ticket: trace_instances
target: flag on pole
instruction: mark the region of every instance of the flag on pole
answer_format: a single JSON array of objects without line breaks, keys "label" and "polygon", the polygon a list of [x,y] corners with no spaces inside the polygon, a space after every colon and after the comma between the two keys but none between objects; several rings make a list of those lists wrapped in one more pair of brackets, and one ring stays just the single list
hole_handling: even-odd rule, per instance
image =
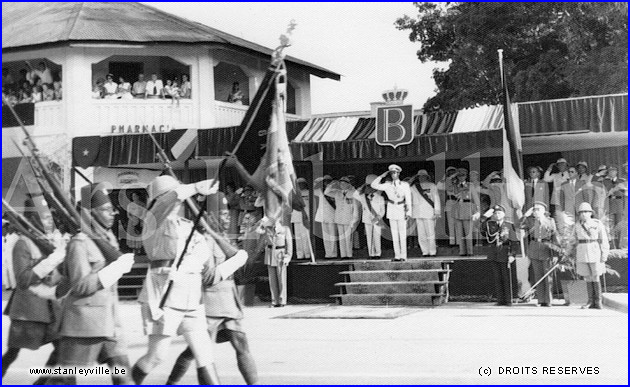
[{"label": "flag on pole", "polygon": [[270,219],[279,220],[286,226],[290,226],[291,210],[296,209],[305,213],[305,206],[297,188],[295,171],[289,146],[285,120],[287,75],[284,62],[280,60],[271,65],[242,123],[243,134],[234,153],[245,169],[252,176],[257,188],[263,191],[265,215]]},{"label": "flag on pole", "polygon": [[513,117],[507,83],[506,75],[503,69],[502,50],[499,50],[499,59],[502,82],[503,100],[504,127],[503,136],[503,170],[506,183],[507,196],[512,205],[515,210],[521,210],[525,202],[524,185],[522,177],[523,168],[521,139],[518,124]]}]

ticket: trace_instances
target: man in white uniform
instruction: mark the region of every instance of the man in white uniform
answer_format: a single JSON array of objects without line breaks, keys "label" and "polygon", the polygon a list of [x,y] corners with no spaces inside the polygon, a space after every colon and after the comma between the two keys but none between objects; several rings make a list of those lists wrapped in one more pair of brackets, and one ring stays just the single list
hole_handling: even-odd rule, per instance
[{"label": "man in white uniform", "polygon": [[337,227],[339,239],[340,258],[352,258],[353,253],[352,236],[354,214],[359,210],[355,210],[356,202],[353,197],[355,189],[351,184],[348,177],[343,177],[338,181],[334,181],[326,187],[324,194],[329,197],[333,198],[335,202],[335,213],[334,222]]},{"label": "man in white uniform", "polygon": [[[366,177],[366,181],[365,185],[354,192],[354,199],[360,203],[361,207],[361,220],[364,225],[367,239],[368,251],[369,258],[376,259],[381,257],[381,243],[382,227],[384,223],[382,219],[385,214],[385,200],[381,193],[376,192],[370,185],[378,176],[371,174]],[[359,223],[359,213],[355,212],[355,224]]]},{"label": "man in white uniform", "polygon": [[437,252],[435,234],[435,220],[441,216],[441,209],[440,200],[436,185],[429,181],[430,177],[427,171],[422,168],[411,182],[412,216],[415,220],[418,233],[418,242],[424,256],[436,256]]},{"label": "man in white uniform", "polygon": [[[411,194],[409,184],[400,180],[400,175],[402,168],[397,165],[393,164],[388,167],[388,171],[380,175],[371,183],[371,187],[377,190],[384,191],[387,195],[387,217],[390,222],[395,256],[393,261],[407,261],[407,233],[406,226],[407,220],[411,215]],[[391,175],[391,181],[381,183],[381,181],[387,174]]]}]

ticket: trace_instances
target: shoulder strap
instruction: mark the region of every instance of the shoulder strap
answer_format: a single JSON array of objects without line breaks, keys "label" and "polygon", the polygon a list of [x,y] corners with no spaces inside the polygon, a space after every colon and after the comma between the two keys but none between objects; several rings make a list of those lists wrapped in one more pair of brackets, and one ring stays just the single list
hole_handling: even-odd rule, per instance
[{"label": "shoulder strap", "polygon": [[336,206],[335,199],[331,197],[324,194],[324,197],[334,210],[335,208],[336,210]]}]

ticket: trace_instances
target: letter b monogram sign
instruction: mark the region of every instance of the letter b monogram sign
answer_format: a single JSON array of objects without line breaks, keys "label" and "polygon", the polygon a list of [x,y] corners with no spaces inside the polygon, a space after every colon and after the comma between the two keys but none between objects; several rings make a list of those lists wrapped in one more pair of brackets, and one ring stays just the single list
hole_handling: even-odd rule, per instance
[{"label": "letter b monogram sign", "polygon": [[412,142],[414,136],[413,123],[413,110],[412,105],[401,105],[397,106],[390,106],[380,107],[377,109],[376,128],[376,143],[382,146],[388,145],[396,148],[401,145],[406,145]]}]

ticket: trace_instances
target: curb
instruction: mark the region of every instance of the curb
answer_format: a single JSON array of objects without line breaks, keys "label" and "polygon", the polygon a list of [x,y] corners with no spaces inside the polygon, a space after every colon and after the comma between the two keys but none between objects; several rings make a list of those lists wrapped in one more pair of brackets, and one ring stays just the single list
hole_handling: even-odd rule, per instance
[{"label": "curb", "polygon": [[602,296],[602,301],[603,305],[607,307],[624,313],[628,313],[628,293],[604,293]]}]

